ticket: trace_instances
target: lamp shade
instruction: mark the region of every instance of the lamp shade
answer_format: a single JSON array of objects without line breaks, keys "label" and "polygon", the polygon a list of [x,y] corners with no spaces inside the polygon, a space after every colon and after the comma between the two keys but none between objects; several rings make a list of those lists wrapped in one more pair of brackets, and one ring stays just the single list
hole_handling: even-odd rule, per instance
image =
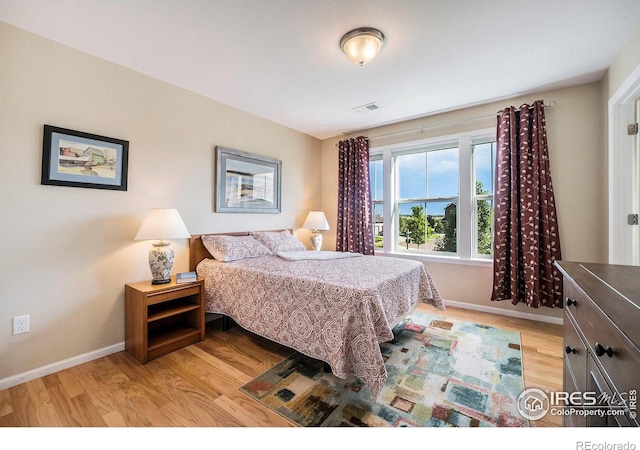
[{"label": "lamp shade", "polygon": [[330,228],[324,213],[321,211],[310,211],[302,227],[302,228],[316,230],[329,230]]},{"label": "lamp shade", "polygon": [[147,214],[134,240],[144,240],[155,239],[159,240],[166,239],[189,238],[190,234],[176,209],[151,209]]},{"label": "lamp shade", "polygon": [[385,38],[384,34],[379,30],[372,28],[358,28],[347,33],[341,38],[340,45],[341,49],[350,60],[361,66],[371,61],[384,46]]}]

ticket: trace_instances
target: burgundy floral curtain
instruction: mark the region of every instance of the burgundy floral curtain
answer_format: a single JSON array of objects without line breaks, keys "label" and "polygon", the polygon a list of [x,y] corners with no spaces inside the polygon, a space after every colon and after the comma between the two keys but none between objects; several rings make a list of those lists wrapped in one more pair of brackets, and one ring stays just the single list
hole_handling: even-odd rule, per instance
[{"label": "burgundy floral curtain", "polygon": [[523,105],[517,110],[513,107],[505,109],[498,118],[494,235],[493,255],[494,261],[494,276],[492,300],[510,300],[514,305],[523,302],[534,309],[541,306],[562,307],[562,281],[560,275],[553,265],[553,261],[561,259],[561,253],[556,212],[549,163],[544,108],[543,101],[536,101],[533,106]]},{"label": "burgundy floral curtain", "polygon": [[359,253],[367,255],[374,255],[374,250],[369,172],[369,147],[367,138],[362,136],[357,138],[344,140],[339,143],[339,178],[336,251]]}]

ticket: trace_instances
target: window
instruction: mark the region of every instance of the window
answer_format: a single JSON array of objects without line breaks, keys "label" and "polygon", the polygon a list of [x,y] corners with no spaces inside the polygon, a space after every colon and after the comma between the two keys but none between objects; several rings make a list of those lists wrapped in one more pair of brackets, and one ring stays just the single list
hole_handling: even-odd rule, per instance
[{"label": "window", "polygon": [[459,151],[456,142],[455,146],[447,146],[443,148],[426,148],[415,150],[408,154],[398,154],[393,156],[396,164],[396,175],[398,182],[398,194],[394,204],[398,219],[396,234],[397,251],[445,252],[455,254],[457,250],[456,236],[457,232],[457,222],[455,216],[455,210],[458,202],[459,182]]},{"label": "window", "polygon": [[383,248],[383,226],[384,222],[383,205],[383,171],[382,156],[380,155],[371,156],[369,165],[372,207],[372,214],[374,237],[374,244],[376,248]]},{"label": "window", "polygon": [[495,129],[460,135],[371,149],[370,165],[372,197],[376,246],[385,252],[465,259],[490,257],[492,249],[493,195],[495,153]]},{"label": "window", "polygon": [[493,198],[496,149],[496,144],[494,140],[493,142],[478,142],[472,144],[475,189],[473,197],[473,210],[475,214],[474,220],[475,226],[474,241],[475,243],[473,255],[478,257],[492,255],[493,231],[492,233],[493,221]]}]

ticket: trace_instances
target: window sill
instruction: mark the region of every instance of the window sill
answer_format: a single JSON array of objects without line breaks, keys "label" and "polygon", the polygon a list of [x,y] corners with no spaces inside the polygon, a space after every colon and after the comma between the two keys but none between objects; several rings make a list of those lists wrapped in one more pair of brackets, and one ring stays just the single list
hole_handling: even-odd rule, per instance
[{"label": "window sill", "polygon": [[423,262],[427,262],[449,264],[485,267],[493,268],[493,259],[483,259],[477,258],[465,259],[454,256],[446,256],[422,254],[415,254],[399,252],[386,252],[376,249],[375,255],[377,256],[402,258],[415,260]]}]

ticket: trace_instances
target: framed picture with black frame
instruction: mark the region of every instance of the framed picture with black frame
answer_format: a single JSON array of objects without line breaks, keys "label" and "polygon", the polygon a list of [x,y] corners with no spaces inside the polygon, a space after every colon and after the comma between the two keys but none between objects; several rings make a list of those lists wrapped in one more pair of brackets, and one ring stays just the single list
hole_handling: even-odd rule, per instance
[{"label": "framed picture with black frame", "polygon": [[48,185],[77,187],[127,191],[127,178],[129,141],[77,131],[48,125],[44,126],[41,184]]}]

